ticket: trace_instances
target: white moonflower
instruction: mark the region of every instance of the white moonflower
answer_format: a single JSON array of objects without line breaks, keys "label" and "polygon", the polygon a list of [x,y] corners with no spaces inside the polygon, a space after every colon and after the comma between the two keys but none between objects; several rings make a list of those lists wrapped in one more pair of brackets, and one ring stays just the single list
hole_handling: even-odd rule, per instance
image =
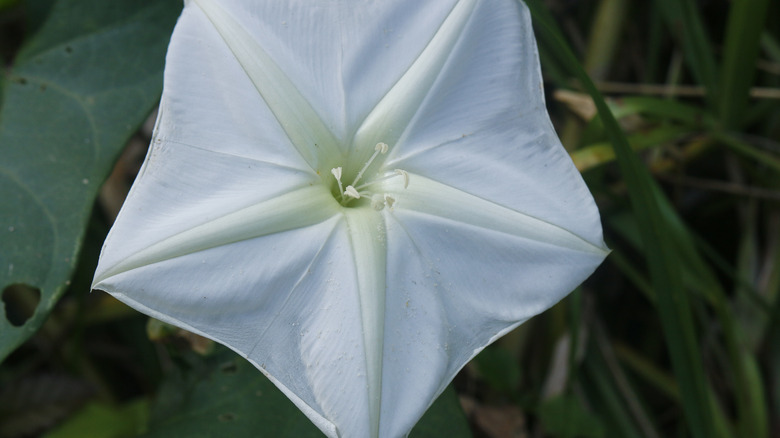
[{"label": "white moonflower", "polygon": [[227,345],[259,367],[328,437],[404,437],[464,364],[495,339],[557,302],[593,272],[607,254],[595,202],[556,137],[545,110],[537,52],[528,12],[518,0],[287,0],[187,0],[169,46],[161,106],[153,141],[144,165],[103,248],[92,288],[106,291],[140,311]]}]

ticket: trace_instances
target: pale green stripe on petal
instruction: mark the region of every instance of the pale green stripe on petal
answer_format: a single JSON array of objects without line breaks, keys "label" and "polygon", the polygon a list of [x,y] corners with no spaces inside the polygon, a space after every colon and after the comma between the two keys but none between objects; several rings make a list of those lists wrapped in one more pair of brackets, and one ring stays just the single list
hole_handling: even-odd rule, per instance
[{"label": "pale green stripe on petal", "polygon": [[304,159],[316,171],[334,164],[319,162],[324,157],[336,158],[340,156],[339,142],[295,85],[251,35],[228,13],[214,0],[193,0],[210,20],[245,71],[256,88],[271,110],[292,143]]},{"label": "pale green stripe on petal", "polygon": [[[453,48],[461,35],[475,5],[476,0],[461,0],[454,7],[426,47],[412,65],[374,108],[362,123],[355,135],[354,146],[370,154],[375,144],[381,142],[394,146],[414,115],[439,75]],[[357,160],[366,160],[360,153]]]},{"label": "pale green stripe on petal", "polygon": [[141,267],[215,247],[316,224],[324,221],[339,213],[339,205],[324,187],[317,185],[295,190],[268,200],[225,215],[160,241],[126,258],[117,264],[107,269],[99,267],[93,282],[93,288],[102,281],[112,276]]},{"label": "pale green stripe on petal", "polygon": [[355,261],[362,322],[367,375],[370,422],[373,436],[378,436],[381,398],[385,308],[386,270],[387,255],[386,250],[386,232],[383,217],[374,210],[369,208],[346,208],[344,212],[349,231],[350,240]]},{"label": "pale green stripe on petal", "polygon": [[500,205],[439,182],[414,174],[409,174],[409,186],[404,190],[403,183],[399,178],[389,180],[383,184],[384,190],[396,199],[395,208],[415,211],[483,228],[497,231],[582,252],[606,255],[610,252],[602,242],[595,244],[565,229],[546,221]]}]

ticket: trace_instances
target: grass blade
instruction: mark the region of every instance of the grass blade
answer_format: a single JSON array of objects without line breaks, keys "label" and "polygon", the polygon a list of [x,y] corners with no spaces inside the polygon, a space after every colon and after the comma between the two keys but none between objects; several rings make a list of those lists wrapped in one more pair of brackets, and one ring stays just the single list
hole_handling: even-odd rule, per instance
[{"label": "grass blade", "polygon": [[718,72],[713,50],[706,33],[696,5],[693,0],[656,0],[657,6],[664,14],[667,24],[675,35],[679,38],[683,48],[687,65],[696,81],[707,89],[707,97],[710,102],[717,102]]},{"label": "grass blade", "polygon": [[[641,230],[652,280],[658,301],[658,312],[664,331],[675,375],[680,383],[684,411],[691,435],[697,438],[706,438],[715,436],[707,384],[702,364],[688,296],[685,290],[674,244],[669,239],[668,225],[657,204],[656,195],[660,193],[647,171],[630,147],[618,124],[594,84],[584,71],[559,31],[552,22],[545,19],[538,12],[543,8],[538,0],[526,0],[535,19],[536,30],[550,45],[555,47],[558,54],[594,100],[608,136],[613,144],[618,164],[630,194],[633,208]],[[713,78],[706,76],[707,82],[714,83]],[[706,74],[714,74],[714,70]]]},{"label": "grass blade", "polygon": [[769,0],[734,0],[731,4],[724,46],[724,54],[721,78],[719,110],[723,126],[727,129],[738,127],[743,119],[749,96],[749,90],[754,80],[756,61],[759,53],[760,41],[766,17]]}]

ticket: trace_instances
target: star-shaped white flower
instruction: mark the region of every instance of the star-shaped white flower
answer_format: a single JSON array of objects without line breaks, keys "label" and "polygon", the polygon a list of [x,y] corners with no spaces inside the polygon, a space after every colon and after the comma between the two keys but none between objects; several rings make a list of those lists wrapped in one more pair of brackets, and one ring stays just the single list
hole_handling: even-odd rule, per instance
[{"label": "star-shaped white flower", "polygon": [[557,139],[546,114],[536,48],[527,11],[518,0],[357,1],[188,0],[173,35],[167,58],[164,91],[154,138],[146,162],[104,246],[93,286],[152,316],[221,342],[244,356],[264,372],[329,437],[403,437],[463,365],[493,340],[557,302],[592,272],[606,256],[599,216],[591,196]]}]

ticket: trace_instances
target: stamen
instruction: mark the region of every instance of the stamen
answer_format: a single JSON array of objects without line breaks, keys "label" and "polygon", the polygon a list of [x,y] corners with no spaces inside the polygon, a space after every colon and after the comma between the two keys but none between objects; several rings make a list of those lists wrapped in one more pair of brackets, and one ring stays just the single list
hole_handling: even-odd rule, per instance
[{"label": "stamen", "polygon": [[348,185],[344,191],[343,194],[351,197],[355,199],[360,199],[361,195],[352,185]]},{"label": "stamen", "polygon": [[375,145],[374,152],[354,179],[353,183],[344,187],[341,179],[343,175],[343,171],[342,167],[331,168],[331,172],[336,179],[339,189],[339,201],[342,206],[347,206],[352,199],[371,198],[370,204],[375,210],[380,211],[386,206],[391,208],[396,201],[394,198],[386,194],[375,194],[365,188],[385,180],[399,176],[403,177],[404,188],[407,188],[409,184],[409,174],[405,171],[400,169],[396,169],[391,172],[386,173],[383,177],[369,181],[359,185],[356,184],[361,178],[379,154],[386,154],[390,148],[386,143],[380,142]]},{"label": "stamen", "polygon": [[374,184],[393,178],[397,176],[402,176],[404,180],[404,189],[408,188],[409,183],[410,179],[408,172],[401,169],[395,169],[392,174],[386,175],[380,178],[369,181],[355,187],[358,190],[360,190]]},{"label": "stamen", "polygon": [[353,186],[360,180],[364,173],[371,164],[376,157],[380,154],[385,154],[389,150],[389,146],[385,143],[381,142],[376,144],[375,151],[363,167],[359,172],[352,183]]},{"label": "stamen", "polygon": [[343,193],[344,191],[342,184],[341,178],[342,174],[342,167],[337,167],[332,169],[331,170],[332,175],[333,174],[337,181],[339,189],[339,193]]},{"label": "stamen", "polygon": [[372,196],[371,205],[376,211],[381,211],[385,206],[385,202],[382,196],[383,195],[376,194]]},{"label": "stamen", "polygon": [[405,171],[401,169],[396,169],[394,170],[395,174],[402,176],[404,180],[404,189],[407,189],[409,184],[409,177],[408,172]]}]

